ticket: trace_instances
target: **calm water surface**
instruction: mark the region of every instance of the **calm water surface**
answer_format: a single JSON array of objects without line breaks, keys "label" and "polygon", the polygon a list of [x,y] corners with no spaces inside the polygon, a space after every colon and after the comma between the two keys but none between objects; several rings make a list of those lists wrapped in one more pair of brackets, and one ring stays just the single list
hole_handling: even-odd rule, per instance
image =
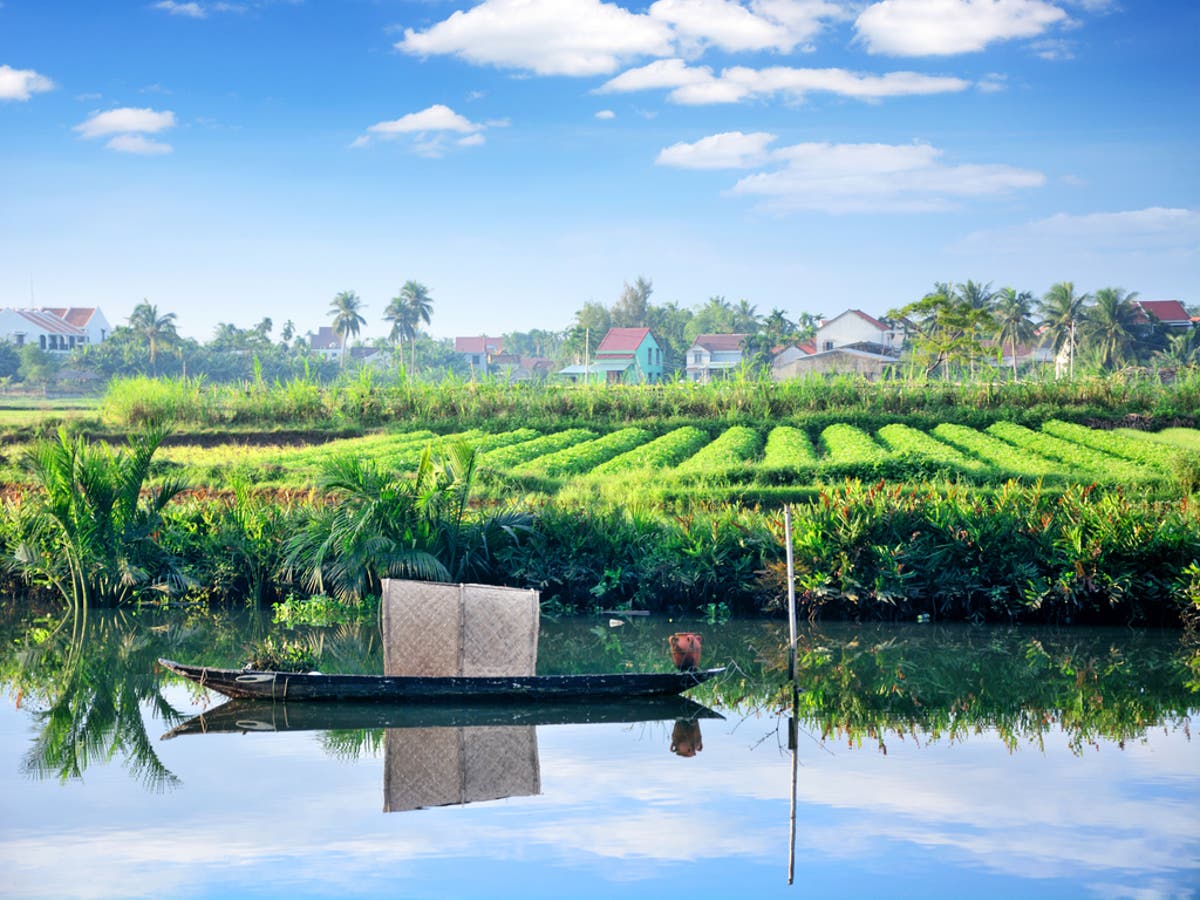
[{"label": "calm water surface", "polygon": [[[691,694],[705,708],[638,705],[585,711],[588,722],[456,718],[433,718],[387,708],[329,711],[266,704],[220,709],[222,699],[155,671],[155,657],[239,665],[250,640],[284,631],[254,616],[90,614],[86,622],[31,622],[10,611],[0,625],[4,701],[0,714],[0,894],[7,897],[448,896],[595,897],[1011,896],[1195,897],[1200,883],[1200,753],[1189,732],[1200,698],[1198,652],[1175,632],[828,626],[804,630],[796,701],[782,688],[786,627],[763,622],[687,623],[705,634],[705,664],[731,664],[730,675]],[[543,623],[540,672],[665,669],[665,637],[681,623],[651,617],[610,628],[606,619]],[[319,648],[324,671],[380,671],[378,639],[369,625],[345,625],[286,633]]]}]

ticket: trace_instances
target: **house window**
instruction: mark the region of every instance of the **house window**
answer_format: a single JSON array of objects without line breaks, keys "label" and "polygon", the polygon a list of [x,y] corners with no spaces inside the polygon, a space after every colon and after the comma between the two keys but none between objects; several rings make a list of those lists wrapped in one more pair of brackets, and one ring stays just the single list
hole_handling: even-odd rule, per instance
[{"label": "house window", "polygon": [[828,340],[823,343],[823,351],[832,351],[834,348],[834,341]]},{"label": "house window", "polygon": [[47,338],[44,334],[39,336],[40,349],[44,351],[47,349]]}]

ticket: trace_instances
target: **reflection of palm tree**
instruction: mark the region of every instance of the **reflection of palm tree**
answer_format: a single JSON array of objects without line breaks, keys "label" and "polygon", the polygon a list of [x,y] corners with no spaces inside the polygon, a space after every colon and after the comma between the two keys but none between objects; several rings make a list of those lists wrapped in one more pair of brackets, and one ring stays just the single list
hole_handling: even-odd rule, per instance
[{"label": "reflection of palm tree", "polygon": [[32,676],[49,688],[52,698],[47,710],[34,714],[42,728],[24,758],[23,771],[38,779],[56,777],[62,781],[81,777],[90,765],[122,757],[129,772],[149,790],[160,791],[178,786],[179,780],[160,760],[146,731],[142,708],[147,703],[159,718],[173,725],[187,718],[159,694],[157,680],[145,678],[160,647],[142,638],[136,625],[125,628],[125,619],[113,615],[89,618],[85,609],[71,611],[61,627],[30,654],[26,664]]}]

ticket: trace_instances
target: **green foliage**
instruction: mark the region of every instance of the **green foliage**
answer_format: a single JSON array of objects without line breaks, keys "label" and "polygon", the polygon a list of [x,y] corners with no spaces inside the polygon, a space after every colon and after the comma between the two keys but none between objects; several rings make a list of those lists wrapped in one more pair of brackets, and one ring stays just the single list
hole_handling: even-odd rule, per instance
[{"label": "green foliage", "polygon": [[311,645],[304,641],[290,640],[269,635],[252,643],[248,648],[249,655],[244,667],[251,669],[290,672],[307,672],[317,669],[317,657]]},{"label": "green foliage", "polygon": [[27,450],[21,462],[39,488],[24,500],[16,516],[22,532],[11,548],[10,563],[30,582],[53,586],[60,595],[75,606],[120,604],[142,586],[165,590],[182,587],[181,578],[156,540],[166,506],[184,485],[170,479],[142,495],[148,478],[152,459],[166,432],[158,427],[130,438],[127,449],[115,451],[61,431],[57,440],[37,442]]},{"label": "green foliage", "polygon": [[430,446],[424,450],[413,477],[354,457],[335,457],[325,463],[319,487],[326,501],[312,509],[309,519],[287,543],[286,572],[313,593],[331,593],[340,600],[356,601],[378,590],[381,577],[401,577],[425,580],[458,581],[489,576],[493,553],[512,541],[528,525],[526,516],[508,511],[492,511],[474,519],[467,517],[479,460],[475,449],[460,441],[446,444],[436,459]]}]

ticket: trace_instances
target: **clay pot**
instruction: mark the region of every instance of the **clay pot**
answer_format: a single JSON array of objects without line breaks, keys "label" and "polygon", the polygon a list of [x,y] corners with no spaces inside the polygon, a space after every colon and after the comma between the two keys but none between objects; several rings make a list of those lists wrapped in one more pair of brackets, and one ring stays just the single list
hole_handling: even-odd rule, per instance
[{"label": "clay pot", "polygon": [[681,671],[693,670],[699,667],[701,656],[702,639],[700,633],[688,632],[683,632],[670,635],[668,641],[674,665]]},{"label": "clay pot", "polygon": [[682,757],[691,757],[702,750],[702,738],[698,722],[690,720],[677,720],[673,729],[670,748],[673,753]]}]

